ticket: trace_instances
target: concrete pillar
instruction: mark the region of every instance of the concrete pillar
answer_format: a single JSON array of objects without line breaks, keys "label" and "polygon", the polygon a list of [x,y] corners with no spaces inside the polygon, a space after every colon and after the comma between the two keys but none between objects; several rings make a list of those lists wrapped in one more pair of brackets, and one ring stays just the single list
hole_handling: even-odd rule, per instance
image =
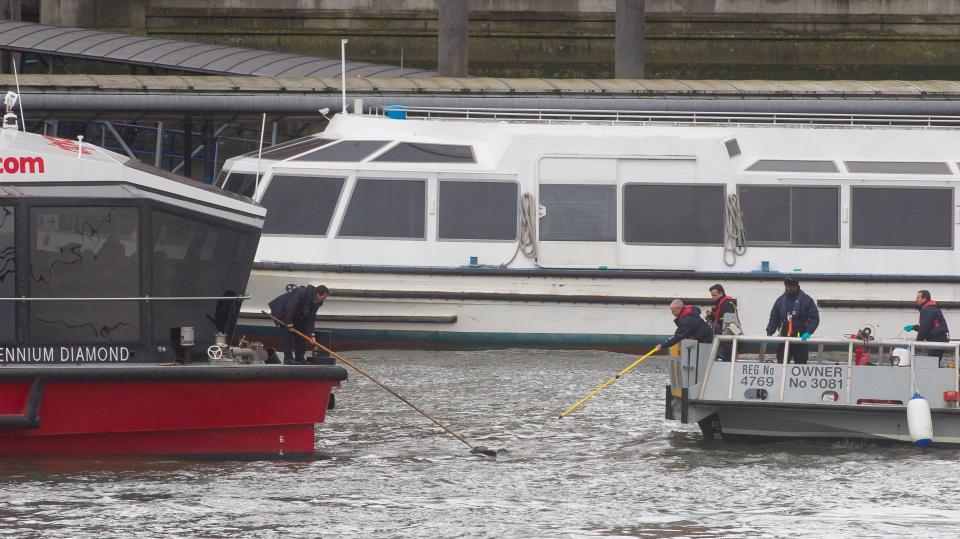
[{"label": "concrete pillar", "polygon": [[468,0],[437,0],[438,14],[439,19],[437,52],[438,56],[438,71],[441,76],[464,77],[468,75],[468,38],[469,4]]},{"label": "concrete pillar", "polygon": [[615,38],[615,78],[638,79],[644,78],[645,0],[617,0],[616,5]]},{"label": "concrete pillar", "polygon": [[145,28],[145,12],[146,0],[40,0],[40,22],[44,24],[73,27]]}]

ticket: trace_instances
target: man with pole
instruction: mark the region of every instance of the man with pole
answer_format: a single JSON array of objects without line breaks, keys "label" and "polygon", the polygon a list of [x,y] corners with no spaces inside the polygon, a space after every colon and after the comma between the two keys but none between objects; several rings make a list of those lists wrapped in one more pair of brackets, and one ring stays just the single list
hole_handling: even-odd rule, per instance
[{"label": "man with pole", "polygon": [[[308,285],[294,288],[277,297],[268,304],[272,315],[283,323],[287,329],[293,328],[305,334],[312,334],[314,327],[317,311],[329,295],[329,289],[323,285],[318,286]],[[294,336],[290,331],[286,331],[284,345],[284,364],[306,364],[304,341]]]},{"label": "man with pole", "polygon": [[673,336],[655,347],[654,351],[659,351],[674,345],[685,339],[694,339],[701,343],[712,343],[714,335],[713,329],[700,317],[700,309],[695,306],[686,306],[681,299],[676,299],[671,302],[670,307],[671,312],[675,318],[674,322],[677,328]]}]

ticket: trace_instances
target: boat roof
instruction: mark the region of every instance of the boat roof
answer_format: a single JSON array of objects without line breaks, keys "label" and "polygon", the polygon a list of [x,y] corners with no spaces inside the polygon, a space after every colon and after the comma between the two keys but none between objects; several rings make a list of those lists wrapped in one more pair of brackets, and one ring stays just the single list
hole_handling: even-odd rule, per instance
[{"label": "boat roof", "polygon": [[[947,159],[944,149],[952,146],[960,133],[958,117],[901,118],[897,124],[884,117],[819,115],[815,118],[798,115],[783,119],[780,115],[736,115],[632,113],[594,111],[564,112],[527,111],[504,115],[504,110],[486,115],[468,111],[443,114],[407,116],[406,120],[377,115],[337,114],[323,132],[264,150],[260,163],[255,152],[234,158],[226,162],[225,169],[246,173],[275,167],[303,169],[341,168],[363,162],[364,166],[395,169],[495,170],[512,142],[524,140],[544,153],[569,152],[572,145],[587,153],[623,152],[623,143],[632,145],[672,141],[669,149],[684,154],[693,151],[691,143],[732,143],[752,161],[793,159],[941,161]],[[424,161],[391,162],[380,157],[405,142],[441,151],[462,148],[474,159],[428,159]],[[356,152],[337,151],[346,141],[358,147]],[[416,111],[404,108],[404,114]],[[616,140],[619,150],[611,147]]]},{"label": "boat roof", "polygon": [[125,198],[124,192],[132,198],[155,198],[162,197],[164,201],[245,224],[260,227],[267,210],[252,200],[145,164],[141,162],[82,141],[65,139],[3,128],[0,132],[0,185],[9,197],[42,193],[48,196],[76,196],[77,188],[83,186],[101,186],[99,196],[105,196],[103,186],[118,184],[127,187],[122,190],[112,190],[111,198]]}]

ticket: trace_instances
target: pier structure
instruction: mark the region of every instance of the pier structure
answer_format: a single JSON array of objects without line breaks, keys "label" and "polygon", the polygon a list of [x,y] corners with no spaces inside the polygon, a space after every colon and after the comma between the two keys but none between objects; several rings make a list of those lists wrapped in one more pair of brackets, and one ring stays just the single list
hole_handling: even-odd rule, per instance
[{"label": "pier structure", "polygon": [[[224,159],[257,149],[261,125],[266,114],[265,144],[269,145],[322,130],[330,114],[342,111],[340,78],[173,75],[25,75],[19,78],[27,128],[33,131],[70,139],[82,134],[86,139],[157,166],[205,181],[213,181]],[[723,112],[730,122],[757,122],[757,114],[769,115],[770,121],[835,118],[836,123],[851,115],[870,116],[877,122],[903,122],[905,117],[960,117],[960,82],[943,81],[759,81],[606,79],[549,79],[459,78],[347,77],[348,112],[377,112],[390,105],[493,111],[509,116],[512,110],[540,110],[561,122],[567,110],[619,112],[640,121],[645,110],[651,118],[681,122],[714,119]],[[2,87],[16,88],[12,74],[0,76]]]}]

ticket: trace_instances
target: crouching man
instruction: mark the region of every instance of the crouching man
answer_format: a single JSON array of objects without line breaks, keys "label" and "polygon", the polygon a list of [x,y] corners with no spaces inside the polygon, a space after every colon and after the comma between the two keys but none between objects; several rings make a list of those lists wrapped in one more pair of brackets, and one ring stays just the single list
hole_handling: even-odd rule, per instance
[{"label": "crouching man", "polygon": [[712,343],[714,335],[712,328],[701,317],[701,312],[698,307],[685,305],[681,299],[674,299],[669,306],[677,328],[675,334],[669,339],[655,347],[655,352],[669,347],[685,339],[694,339],[701,343]]}]

